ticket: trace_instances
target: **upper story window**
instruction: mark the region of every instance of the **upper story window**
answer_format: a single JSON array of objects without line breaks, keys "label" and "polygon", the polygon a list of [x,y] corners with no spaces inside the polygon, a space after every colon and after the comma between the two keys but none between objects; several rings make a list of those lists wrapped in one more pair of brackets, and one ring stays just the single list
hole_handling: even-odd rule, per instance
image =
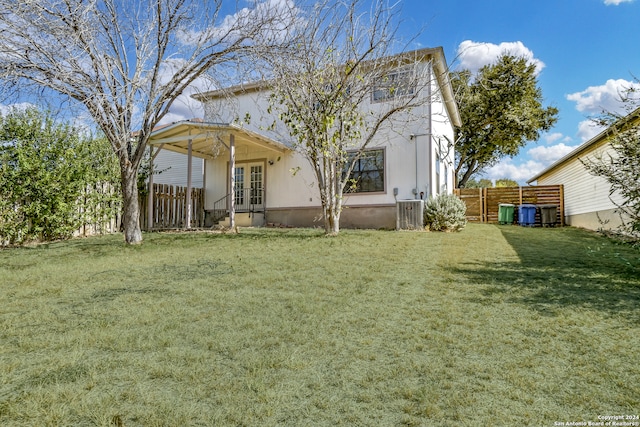
[{"label": "upper story window", "polygon": [[[344,192],[347,193],[359,193],[380,192],[384,191],[384,149],[365,150],[355,164],[351,174],[348,179]],[[347,165],[349,165],[357,153],[351,151],[348,155]]]},{"label": "upper story window", "polygon": [[373,101],[382,101],[391,99],[402,96],[415,94],[416,84],[413,72],[409,70],[400,70],[388,73],[378,78],[374,82],[372,97]]}]

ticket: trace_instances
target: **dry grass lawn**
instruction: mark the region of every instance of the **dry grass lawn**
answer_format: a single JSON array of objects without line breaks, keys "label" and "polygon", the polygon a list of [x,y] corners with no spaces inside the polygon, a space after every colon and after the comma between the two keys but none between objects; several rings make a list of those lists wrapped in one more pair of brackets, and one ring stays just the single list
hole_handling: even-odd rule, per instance
[{"label": "dry grass lawn", "polygon": [[402,426],[552,425],[556,422],[598,421],[600,415],[635,415],[640,414],[640,251],[576,229],[542,229],[471,224],[459,234],[371,231],[346,231],[330,239],[313,230],[242,229],[238,235],[203,233],[147,234],[141,247],[125,247],[120,236],[106,236],[0,251],[0,425],[7,426]]}]

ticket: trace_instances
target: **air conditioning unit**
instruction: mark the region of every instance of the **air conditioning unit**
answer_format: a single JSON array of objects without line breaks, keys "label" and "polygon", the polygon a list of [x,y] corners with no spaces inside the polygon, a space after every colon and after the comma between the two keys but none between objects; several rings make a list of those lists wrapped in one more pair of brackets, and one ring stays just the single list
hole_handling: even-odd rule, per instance
[{"label": "air conditioning unit", "polygon": [[397,210],[396,219],[396,230],[421,230],[425,227],[423,223],[424,201],[422,200],[398,200],[396,203]]}]

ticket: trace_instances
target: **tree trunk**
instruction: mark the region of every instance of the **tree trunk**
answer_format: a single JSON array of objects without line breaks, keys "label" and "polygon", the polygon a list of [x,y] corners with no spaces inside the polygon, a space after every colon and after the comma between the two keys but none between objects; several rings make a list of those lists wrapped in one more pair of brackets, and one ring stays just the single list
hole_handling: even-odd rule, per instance
[{"label": "tree trunk", "polygon": [[338,212],[333,212],[330,216],[330,229],[327,234],[334,236],[338,235],[340,230],[340,213]]},{"label": "tree trunk", "polygon": [[342,185],[336,172],[337,168],[335,160],[328,158],[324,158],[324,174],[325,182],[323,188],[324,193],[323,202],[325,229],[325,234],[331,236],[337,236],[339,233],[340,216],[342,207],[342,202],[341,198],[342,194],[337,184]]},{"label": "tree trunk", "polygon": [[339,234],[340,226],[339,228],[340,218],[340,214],[335,204],[331,204],[324,209],[324,214],[325,234],[331,236],[335,236]]},{"label": "tree trunk", "polygon": [[327,202],[324,208],[324,213],[325,231],[326,235],[335,236],[339,234],[340,228],[340,218],[342,207],[341,198],[342,197],[330,192],[330,196],[327,197]]},{"label": "tree trunk", "polygon": [[140,224],[140,211],[138,195],[137,180],[137,168],[128,167],[121,171],[121,183],[123,203],[123,211],[122,222],[125,240],[126,244],[141,244],[143,239]]},{"label": "tree trunk", "polygon": [[[458,188],[463,188],[467,185],[466,184],[471,177],[475,172],[474,169],[477,163],[474,161],[471,162],[471,164],[467,165],[467,169],[458,183]],[[455,176],[458,176],[457,172]]]}]

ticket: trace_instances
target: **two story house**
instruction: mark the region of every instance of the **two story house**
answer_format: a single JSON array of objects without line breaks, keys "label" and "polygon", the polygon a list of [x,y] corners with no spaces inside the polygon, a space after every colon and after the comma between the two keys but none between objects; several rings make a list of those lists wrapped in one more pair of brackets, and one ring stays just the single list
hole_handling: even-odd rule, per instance
[{"label": "two story house", "polygon": [[[261,226],[271,224],[294,226],[322,226],[322,209],[315,175],[307,159],[296,150],[294,140],[269,106],[270,82],[262,81],[194,95],[204,105],[205,120],[176,122],[152,133],[151,145],[204,160],[203,183],[208,224],[228,220],[231,215],[237,225]],[[419,95],[426,97],[425,102],[399,126],[390,131],[381,131],[368,146],[356,165],[351,177],[359,184],[351,191],[345,194],[340,227],[353,228],[394,228],[396,224],[396,203],[400,200],[426,199],[441,193],[452,193],[454,185],[454,154],[452,144],[455,126],[460,125],[460,118],[454,97],[442,47],[411,52],[412,58],[419,58],[410,66],[419,67],[431,78]],[[395,96],[403,96],[403,92],[372,86],[370,96],[363,109],[381,108]],[[406,69],[389,70],[388,80],[397,80]]]}]

